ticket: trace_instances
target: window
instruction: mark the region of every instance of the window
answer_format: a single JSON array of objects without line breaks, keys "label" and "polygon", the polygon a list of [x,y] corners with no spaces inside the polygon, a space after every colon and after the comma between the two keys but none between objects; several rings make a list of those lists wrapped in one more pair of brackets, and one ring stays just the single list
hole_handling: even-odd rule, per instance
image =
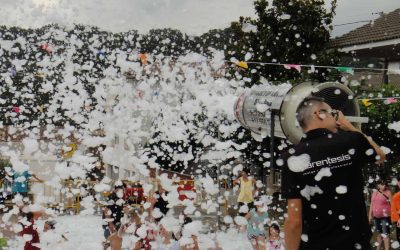
[{"label": "window", "polygon": [[119,178],[119,167],[113,166],[112,170],[113,170],[112,172],[111,179],[116,180],[120,179]]},{"label": "window", "polygon": [[114,180],[118,180],[119,178],[119,167],[115,166],[109,165],[107,167],[107,175],[110,179]]},{"label": "window", "polygon": [[119,136],[116,135],[114,139],[114,141],[115,145],[119,144]]},{"label": "window", "polygon": [[131,171],[125,169],[124,172],[123,178],[126,179],[130,177],[131,175]]},{"label": "window", "polygon": [[275,172],[273,178],[273,185],[277,186],[281,186],[281,173],[279,172]]},{"label": "window", "polygon": [[113,166],[107,165],[106,170],[106,175],[107,177],[111,177],[112,167]]}]

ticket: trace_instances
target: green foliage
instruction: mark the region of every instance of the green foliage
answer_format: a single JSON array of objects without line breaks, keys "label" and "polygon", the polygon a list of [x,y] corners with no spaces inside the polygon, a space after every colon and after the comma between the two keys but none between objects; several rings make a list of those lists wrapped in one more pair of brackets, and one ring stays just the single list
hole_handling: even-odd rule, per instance
[{"label": "green foliage", "polygon": [[[384,100],[370,100],[371,105],[367,107],[360,102],[360,106],[361,116],[369,117],[369,122],[362,127],[363,132],[371,137],[380,145],[390,148],[393,153],[387,155],[387,161],[386,168],[382,171],[389,175],[389,172],[395,172],[392,174],[397,174],[400,157],[397,153],[400,149],[400,134],[394,130],[388,128],[388,125],[394,122],[400,121],[400,102],[398,99],[396,103],[387,104]],[[389,84],[378,90],[370,90],[372,89],[365,90],[355,89],[354,92],[358,95],[357,99],[368,99],[386,97],[400,97],[400,89],[395,87],[394,85]]]},{"label": "green foliage", "polygon": [[3,248],[8,246],[6,238],[0,238],[0,250],[3,249]]},{"label": "green foliage", "polygon": [[0,159],[0,179],[1,179],[5,178],[6,174],[5,167],[10,166],[11,166],[11,163],[8,161],[10,160]]},{"label": "green foliage", "polygon": [[184,34],[178,30],[170,29],[153,29],[148,32],[148,34],[144,35],[140,41],[141,51],[144,52],[154,54],[159,54],[161,53],[167,56],[172,56],[170,55],[178,56],[183,54],[186,52],[188,39],[187,39],[185,34]]},{"label": "green foliage", "polygon": [[234,31],[230,28],[226,28],[224,29],[213,29],[205,33],[198,37],[194,37],[194,42],[193,50],[199,53],[205,54],[209,56],[211,55],[212,49],[216,49],[226,51],[235,41]]},{"label": "green foliage", "polygon": [[[244,60],[246,54],[249,53],[253,55],[250,61],[263,62],[272,62],[286,64],[299,64],[336,65],[338,58],[336,51],[327,49],[330,37],[330,32],[332,28],[332,20],[335,13],[336,1],[332,1],[331,9],[325,9],[325,4],[323,0],[307,0],[303,1],[291,0],[275,0],[270,7],[269,2],[265,0],[257,0],[254,2],[257,18],[255,19],[241,17],[238,23],[232,23],[231,28],[235,34],[236,41],[231,48],[228,48],[228,53],[227,57],[234,57],[240,61]],[[253,79],[247,84],[250,85],[259,82],[260,77],[264,77],[268,80],[278,82],[289,81],[293,83],[303,81],[309,79],[320,81],[324,81],[334,78],[338,73],[334,70],[318,68],[313,72],[308,72],[303,68],[301,73],[294,70],[288,70],[280,66],[272,66],[274,65],[263,66],[255,64],[250,64],[248,70],[242,71],[241,76]],[[243,27],[250,24],[258,28],[256,32],[243,30]]]}]

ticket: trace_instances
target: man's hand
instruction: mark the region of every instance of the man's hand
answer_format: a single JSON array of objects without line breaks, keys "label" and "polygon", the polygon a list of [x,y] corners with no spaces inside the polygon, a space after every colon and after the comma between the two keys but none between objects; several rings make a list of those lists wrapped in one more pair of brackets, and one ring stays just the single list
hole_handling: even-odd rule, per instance
[{"label": "man's hand", "polygon": [[340,129],[348,131],[355,131],[360,132],[359,130],[352,125],[352,123],[347,120],[343,113],[339,110],[338,111],[338,119],[337,124],[340,128]]},{"label": "man's hand", "polygon": [[399,220],[397,222],[397,227],[399,227],[400,229],[400,217]]}]

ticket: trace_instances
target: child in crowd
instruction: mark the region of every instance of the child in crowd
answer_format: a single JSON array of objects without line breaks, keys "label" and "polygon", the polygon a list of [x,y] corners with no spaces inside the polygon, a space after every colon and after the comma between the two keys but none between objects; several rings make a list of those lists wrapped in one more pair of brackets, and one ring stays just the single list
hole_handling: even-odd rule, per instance
[{"label": "child in crowd", "polygon": [[156,248],[158,250],[179,250],[180,248],[179,242],[175,239],[174,238],[174,232],[178,231],[180,226],[179,224],[179,220],[172,217],[165,217],[160,221],[159,226],[159,233],[158,240]]},{"label": "child in crowd", "polygon": [[[124,216],[121,220],[121,226],[118,231],[114,236],[112,234],[114,240],[110,239],[112,250],[129,249],[141,249],[150,250],[152,244],[155,239],[155,231],[154,229],[155,225],[152,218],[148,212],[142,212],[135,210],[128,212],[130,214],[130,218]],[[115,242],[115,244],[112,243]]]},{"label": "child in crowd", "polygon": [[245,216],[248,221],[247,228],[247,234],[248,238],[251,242],[252,246],[254,250],[266,250],[266,239],[264,225],[269,223],[269,219],[266,204],[261,199],[257,199],[254,203],[256,207],[255,209],[251,209],[249,213]]},{"label": "child in crowd", "polygon": [[256,192],[256,179],[251,176],[249,176],[250,172],[248,168],[246,168],[242,170],[241,174],[242,176],[234,181],[234,185],[240,184],[240,189],[237,201],[238,203],[239,211],[239,215],[241,216],[245,216],[254,206],[254,198],[253,198]]},{"label": "child in crowd", "polygon": [[272,223],[269,228],[269,237],[267,241],[267,250],[284,250],[283,241],[280,237],[280,229],[278,224],[274,223]]},{"label": "child in crowd", "polygon": [[199,250],[199,246],[198,237],[197,233],[201,226],[201,222],[197,221],[193,221],[190,217],[183,213],[182,212],[179,219],[182,224],[182,226],[180,230],[175,236],[178,241],[179,239],[179,242],[181,246],[180,250]]},{"label": "child in crowd", "polygon": [[43,232],[47,232],[51,230],[54,230],[55,228],[56,221],[52,220],[48,220],[46,221],[45,222]]},{"label": "child in crowd", "polygon": [[142,225],[142,222],[140,216],[140,212],[137,210],[133,210],[129,212],[129,219],[128,216],[124,216],[123,220],[121,221],[123,222],[117,234],[118,238],[121,239],[121,249],[132,249],[132,245],[134,249],[141,249],[144,245],[144,240],[139,237],[136,232],[138,228]]},{"label": "child in crowd", "polygon": [[23,230],[20,232],[20,236],[21,236],[25,239],[25,243],[24,250],[40,250],[40,243],[39,234],[37,229],[37,225],[35,224],[34,215],[31,211],[26,214],[26,221],[22,222],[23,226]]},{"label": "child in crowd", "polygon": [[72,247],[70,243],[66,237],[58,230],[56,228],[56,221],[52,220],[46,220],[44,224],[43,231],[40,235],[41,239],[41,248],[44,249],[60,250],[63,249],[71,249]]}]

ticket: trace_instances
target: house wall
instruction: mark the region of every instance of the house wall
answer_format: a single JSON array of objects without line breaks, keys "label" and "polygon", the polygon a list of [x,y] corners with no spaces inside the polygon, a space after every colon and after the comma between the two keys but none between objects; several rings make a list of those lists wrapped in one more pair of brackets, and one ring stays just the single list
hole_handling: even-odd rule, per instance
[{"label": "house wall", "polygon": [[[346,75],[346,77],[350,84],[352,84],[352,82],[357,82],[363,86],[365,88],[369,88],[378,89],[384,86],[383,79],[383,72],[364,72],[357,71],[352,75]],[[393,74],[389,71],[388,73],[389,83],[394,85],[400,88],[400,71],[399,74]],[[392,70],[394,69],[393,67]]]},{"label": "house wall", "polygon": [[388,67],[388,69],[389,73],[398,74],[400,74],[400,61],[398,62],[389,62]]}]

